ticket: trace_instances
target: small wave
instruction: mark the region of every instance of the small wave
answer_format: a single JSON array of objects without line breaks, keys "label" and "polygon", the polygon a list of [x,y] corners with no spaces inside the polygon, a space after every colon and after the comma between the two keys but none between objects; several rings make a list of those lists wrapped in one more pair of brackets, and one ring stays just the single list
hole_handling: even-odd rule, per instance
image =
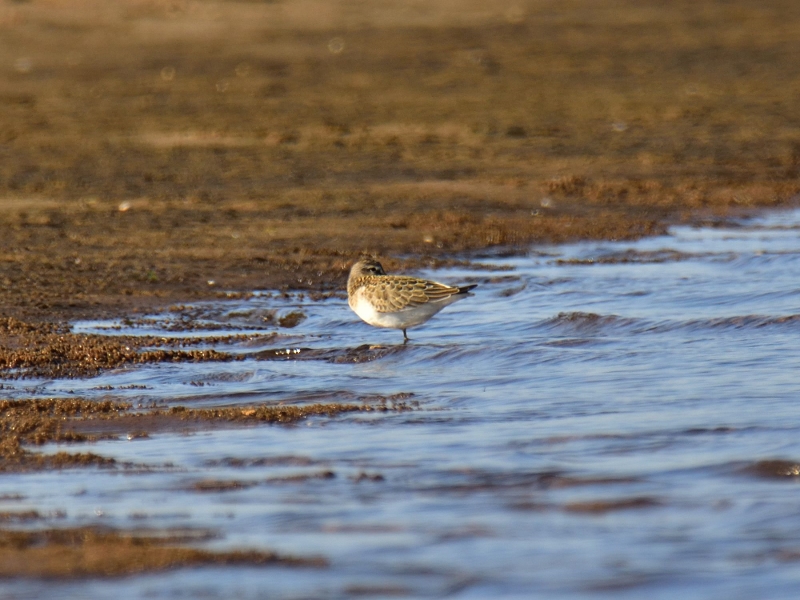
[{"label": "small wave", "polygon": [[637,496],[628,498],[601,499],[585,501],[568,502],[562,505],[554,503],[548,503],[533,501],[524,501],[511,504],[510,508],[515,510],[540,512],[547,510],[561,510],[567,513],[590,515],[603,515],[609,512],[614,512],[623,510],[642,509],[662,506],[666,503],[661,499],[648,496]]},{"label": "small wave", "polygon": [[352,348],[315,349],[298,347],[294,348],[276,348],[245,354],[246,358],[264,361],[285,361],[289,360],[298,361],[321,361],[333,363],[358,363],[369,362],[402,352],[411,347],[403,344],[388,346],[365,345]]},{"label": "small wave", "polygon": [[638,322],[634,319],[621,317],[616,315],[601,315],[596,313],[592,313],[576,311],[577,312],[562,312],[555,316],[540,323],[540,326],[551,329],[558,329],[581,333],[594,332],[610,327],[630,327]]},{"label": "small wave", "polygon": [[511,472],[475,470],[439,472],[436,483],[423,487],[424,491],[442,493],[450,492],[459,493],[529,489],[538,490],[561,489],[584,487],[626,485],[640,482],[640,478],[624,476],[586,476],[557,471],[525,472]]},{"label": "small wave", "polygon": [[660,499],[647,496],[636,496],[629,498],[603,499],[573,502],[564,505],[563,509],[567,512],[592,515],[603,514],[614,511],[650,508],[662,506],[665,503]]},{"label": "small wave", "polygon": [[317,466],[328,463],[324,461],[301,455],[277,455],[275,456],[238,457],[228,456],[204,461],[204,466],[209,467],[243,468],[258,467],[300,467]]},{"label": "small wave", "polygon": [[414,362],[425,362],[438,364],[447,363],[456,363],[462,360],[468,360],[483,357],[485,351],[483,347],[476,345],[451,345],[432,348],[434,352],[433,354],[421,356]]},{"label": "small wave", "polygon": [[707,326],[714,328],[734,328],[738,329],[745,328],[758,328],[778,325],[795,324],[800,323],[800,315],[773,316],[753,315],[745,315],[725,318],[713,319],[707,321]]},{"label": "small wave", "polygon": [[520,293],[527,289],[527,283],[522,283],[524,284],[514,287],[506,288],[498,292],[497,295],[499,297],[510,297]]},{"label": "small wave", "polygon": [[597,340],[596,339],[578,338],[571,337],[569,338],[561,338],[553,340],[549,340],[540,344],[541,346],[559,348],[564,348],[579,347],[589,345],[596,344]]},{"label": "small wave", "polygon": [[652,264],[683,261],[693,259],[706,257],[707,255],[696,254],[683,252],[671,249],[665,249],[653,251],[639,251],[631,249],[620,252],[611,253],[595,257],[583,258],[557,259],[554,263],[560,266],[567,265],[630,264]]},{"label": "small wave", "polygon": [[743,330],[770,327],[787,326],[792,327],[800,325],[800,314],[794,315],[775,316],[763,315],[746,315],[704,319],[693,319],[685,321],[668,321],[651,324],[641,329],[640,332],[657,333],[684,330],[694,331],[705,330]]}]

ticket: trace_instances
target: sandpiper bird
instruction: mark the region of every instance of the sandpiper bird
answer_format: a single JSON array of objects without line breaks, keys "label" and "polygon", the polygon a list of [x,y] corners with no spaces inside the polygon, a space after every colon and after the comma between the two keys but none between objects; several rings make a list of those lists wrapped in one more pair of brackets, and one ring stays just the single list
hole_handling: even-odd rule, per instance
[{"label": "sandpiper bird", "polygon": [[405,341],[409,340],[406,330],[424,323],[449,304],[472,295],[468,292],[477,285],[453,287],[437,282],[405,276],[387,275],[379,262],[372,259],[364,259],[355,263],[350,270],[347,289],[349,305],[358,316],[367,323],[377,327],[402,329]]}]

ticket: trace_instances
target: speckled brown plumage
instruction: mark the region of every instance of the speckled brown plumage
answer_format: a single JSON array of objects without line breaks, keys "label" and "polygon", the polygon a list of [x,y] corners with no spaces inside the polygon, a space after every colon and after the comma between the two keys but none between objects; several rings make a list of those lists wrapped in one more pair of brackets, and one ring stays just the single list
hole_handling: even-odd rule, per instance
[{"label": "speckled brown plumage", "polygon": [[469,292],[475,285],[455,287],[432,281],[407,276],[387,275],[380,263],[372,259],[363,259],[352,266],[348,283],[348,299],[350,307],[366,322],[374,326],[402,329],[406,338],[406,329],[422,324],[446,306],[459,299],[469,296]]},{"label": "speckled brown plumage", "polygon": [[383,275],[385,276],[366,276],[357,278],[348,287],[348,291],[364,287],[369,298],[379,312],[393,312],[435,301],[442,300],[456,294],[462,293],[476,286],[452,287],[431,281],[404,276]]}]

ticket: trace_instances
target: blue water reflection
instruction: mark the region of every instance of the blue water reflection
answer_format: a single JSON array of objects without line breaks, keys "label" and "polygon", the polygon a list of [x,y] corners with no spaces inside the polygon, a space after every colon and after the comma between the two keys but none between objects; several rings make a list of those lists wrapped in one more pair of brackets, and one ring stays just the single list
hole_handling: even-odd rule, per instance
[{"label": "blue water reflection", "polygon": [[[58,516],[51,525],[105,524],[116,527],[185,527],[212,530],[220,535],[203,546],[211,548],[264,548],[329,558],[329,569],[201,568],[105,582],[5,582],[0,587],[10,598],[75,597],[160,598],[189,597],[234,598],[291,598],[364,596],[558,598],[794,598],[800,583],[800,477],[769,467],[771,458],[800,463],[798,344],[800,331],[800,212],[783,212],[724,228],[674,228],[669,235],[635,242],[589,243],[534,248],[526,257],[488,258],[489,269],[432,271],[421,274],[447,282],[480,283],[475,297],[450,307],[421,329],[409,331],[412,342],[359,363],[346,362],[343,351],[366,345],[394,346],[403,340],[400,332],[369,328],[350,313],[343,296],[321,301],[266,295],[205,305],[207,322],[225,325],[234,313],[238,332],[255,331],[263,311],[302,311],[308,318],[278,336],[220,348],[254,357],[233,363],[144,365],[81,381],[12,381],[8,394],[22,397],[74,395],[200,406],[369,400],[377,395],[410,394],[420,410],[315,419],[290,427],[269,426],[152,435],[150,439],[96,443],[91,451],[154,468],[129,472],[71,471],[2,476],[0,494],[22,494],[25,499],[1,503],[0,510],[33,509]],[[127,327],[119,323],[78,323],[76,331],[168,335],[156,320],[146,327]],[[226,493],[199,493],[191,486],[202,479],[246,481],[252,486]]]}]

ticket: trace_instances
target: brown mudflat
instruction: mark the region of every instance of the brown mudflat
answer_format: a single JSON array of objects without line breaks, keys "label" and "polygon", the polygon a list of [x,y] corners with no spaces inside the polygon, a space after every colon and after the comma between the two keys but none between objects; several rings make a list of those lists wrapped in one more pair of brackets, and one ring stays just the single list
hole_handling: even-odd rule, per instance
[{"label": "brown mudflat", "polygon": [[407,262],[385,261],[391,271],[490,247],[519,248],[536,242],[637,237],[657,233],[671,222],[722,217],[758,207],[790,205],[796,201],[800,156],[796,42],[800,33],[800,7],[790,0],[763,3],[740,0],[717,5],[597,0],[533,3],[431,2],[399,9],[386,4],[361,13],[346,2],[265,3],[125,1],[110,3],[88,0],[67,5],[49,2],[6,3],[0,12],[0,300],[4,314],[27,319],[59,321],[214,296],[222,290],[341,288],[350,262],[361,252],[412,257]]}]

